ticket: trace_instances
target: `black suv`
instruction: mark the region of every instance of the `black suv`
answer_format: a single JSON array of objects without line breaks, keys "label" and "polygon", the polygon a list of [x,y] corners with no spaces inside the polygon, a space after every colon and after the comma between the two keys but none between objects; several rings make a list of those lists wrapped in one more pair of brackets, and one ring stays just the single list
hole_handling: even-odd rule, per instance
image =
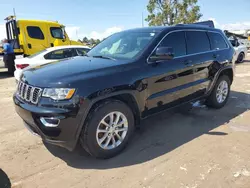
[{"label": "black suv", "polygon": [[91,155],[98,158],[107,158],[112,157],[119,153],[129,141],[135,127],[141,120],[157,112],[201,99],[205,100],[209,107],[220,108],[224,106],[228,99],[231,85],[233,81],[233,61],[234,49],[222,31],[215,28],[197,24],[188,24],[169,27],[152,27],[129,30],[114,34],[103,41],[87,53],[87,56],[72,58],[29,70],[24,72],[18,84],[17,90],[13,97],[17,113],[21,116],[29,130],[38,135],[46,142],[64,147],[72,151],[78,142]]}]

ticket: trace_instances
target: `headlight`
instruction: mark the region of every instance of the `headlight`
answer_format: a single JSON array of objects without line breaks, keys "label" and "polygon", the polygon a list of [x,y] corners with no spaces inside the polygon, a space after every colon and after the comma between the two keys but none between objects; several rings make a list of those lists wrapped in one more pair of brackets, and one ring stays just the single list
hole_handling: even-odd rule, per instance
[{"label": "headlight", "polygon": [[43,97],[47,97],[55,100],[59,100],[70,99],[73,95],[75,91],[75,89],[69,88],[45,88],[42,95]]}]

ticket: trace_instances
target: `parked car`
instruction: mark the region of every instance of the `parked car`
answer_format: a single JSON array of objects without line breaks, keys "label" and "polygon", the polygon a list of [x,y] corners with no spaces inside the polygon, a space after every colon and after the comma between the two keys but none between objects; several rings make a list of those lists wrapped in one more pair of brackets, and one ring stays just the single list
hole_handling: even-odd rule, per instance
[{"label": "parked car", "polygon": [[76,45],[70,45],[66,46],[61,46],[48,48],[32,55],[25,58],[20,58],[15,60],[15,67],[16,69],[14,73],[16,80],[19,80],[21,75],[24,71],[36,66],[40,66],[45,64],[63,59],[72,57],[85,55],[90,49],[90,48],[86,46]]},{"label": "parked car", "polygon": [[28,129],[40,136],[46,142],[64,147],[72,151],[78,142],[91,155],[97,158],[110,158],[121,152],[130,140],[135,126],[140,125],[140,120],[164,110],[198,100],[205,99],[208,106],[216,108],[222,108],[228,100],[234,73],[234,62],[232,62],[234,51],[232,46],[221,30],[201,25],[189,24],[191,25],[179,25],[168,27],[149,27],[124,31],[114,34],[103,41],[87,53],[87,57],[80,57],[55,63],[41,68],[33,69],[24,72],[13,98],[15,105],[16,111],[24,121]]},{"label": "parked car", "polygon": [[248,51],[246,46],[237,39],[232,39],[228,40],[230,41],[235,50],[235,55],[236,63],[242,63],[247,55]]}]

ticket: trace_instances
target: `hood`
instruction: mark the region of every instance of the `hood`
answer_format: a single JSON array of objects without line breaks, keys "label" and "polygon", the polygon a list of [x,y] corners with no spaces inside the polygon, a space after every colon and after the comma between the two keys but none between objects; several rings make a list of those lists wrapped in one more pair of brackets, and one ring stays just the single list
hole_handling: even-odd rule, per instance
[{"label": "hood", "polygon": [[27,82],[31,85],[42,87],[49,87],[58,86],[58,84],[64,85],[65,87],[69,85],[73,80],[78,79],[83,79],[83,77],[94,76],[96,77],[99,73],[103,74],[107,73],[110,67],[114,71],[113,67],[119,66],[128,62],[125,60],[113,60],[97,58],[87,57],[78,56],[78,57],[71,58],[66,60],[58,61],[53,62],[41,65],[30,69],[26,71],[25,70],[21,79]]}]

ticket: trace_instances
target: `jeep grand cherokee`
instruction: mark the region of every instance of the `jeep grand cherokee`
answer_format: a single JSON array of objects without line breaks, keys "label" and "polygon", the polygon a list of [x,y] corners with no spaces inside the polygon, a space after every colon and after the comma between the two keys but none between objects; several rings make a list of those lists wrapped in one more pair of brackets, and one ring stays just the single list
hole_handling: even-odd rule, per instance
[{"label": "jeep grand cherokee", "polygon": [[233,81],[233,69],[234,65],[232,61],[234,50],[222,31],[214,28],[196,24],[188,25],[178,25],[170,27],[152,27],[128,30],[114,34],[89,51],[86,57],[78,57],[58,62],[42,67],[32,69],[23,73],[16,92],[13,97],[16,110],[29,130],[38,135],[46,142],[57,145],[73,150],[78,142],[91,155],[98,158],[110,158],[122,151],[131,137],[134,127],[139,124],[141,119],[163,110],[201,99],[205,99],[208,106],[216,108],[224,107],[228,99],[231,85]]}]

